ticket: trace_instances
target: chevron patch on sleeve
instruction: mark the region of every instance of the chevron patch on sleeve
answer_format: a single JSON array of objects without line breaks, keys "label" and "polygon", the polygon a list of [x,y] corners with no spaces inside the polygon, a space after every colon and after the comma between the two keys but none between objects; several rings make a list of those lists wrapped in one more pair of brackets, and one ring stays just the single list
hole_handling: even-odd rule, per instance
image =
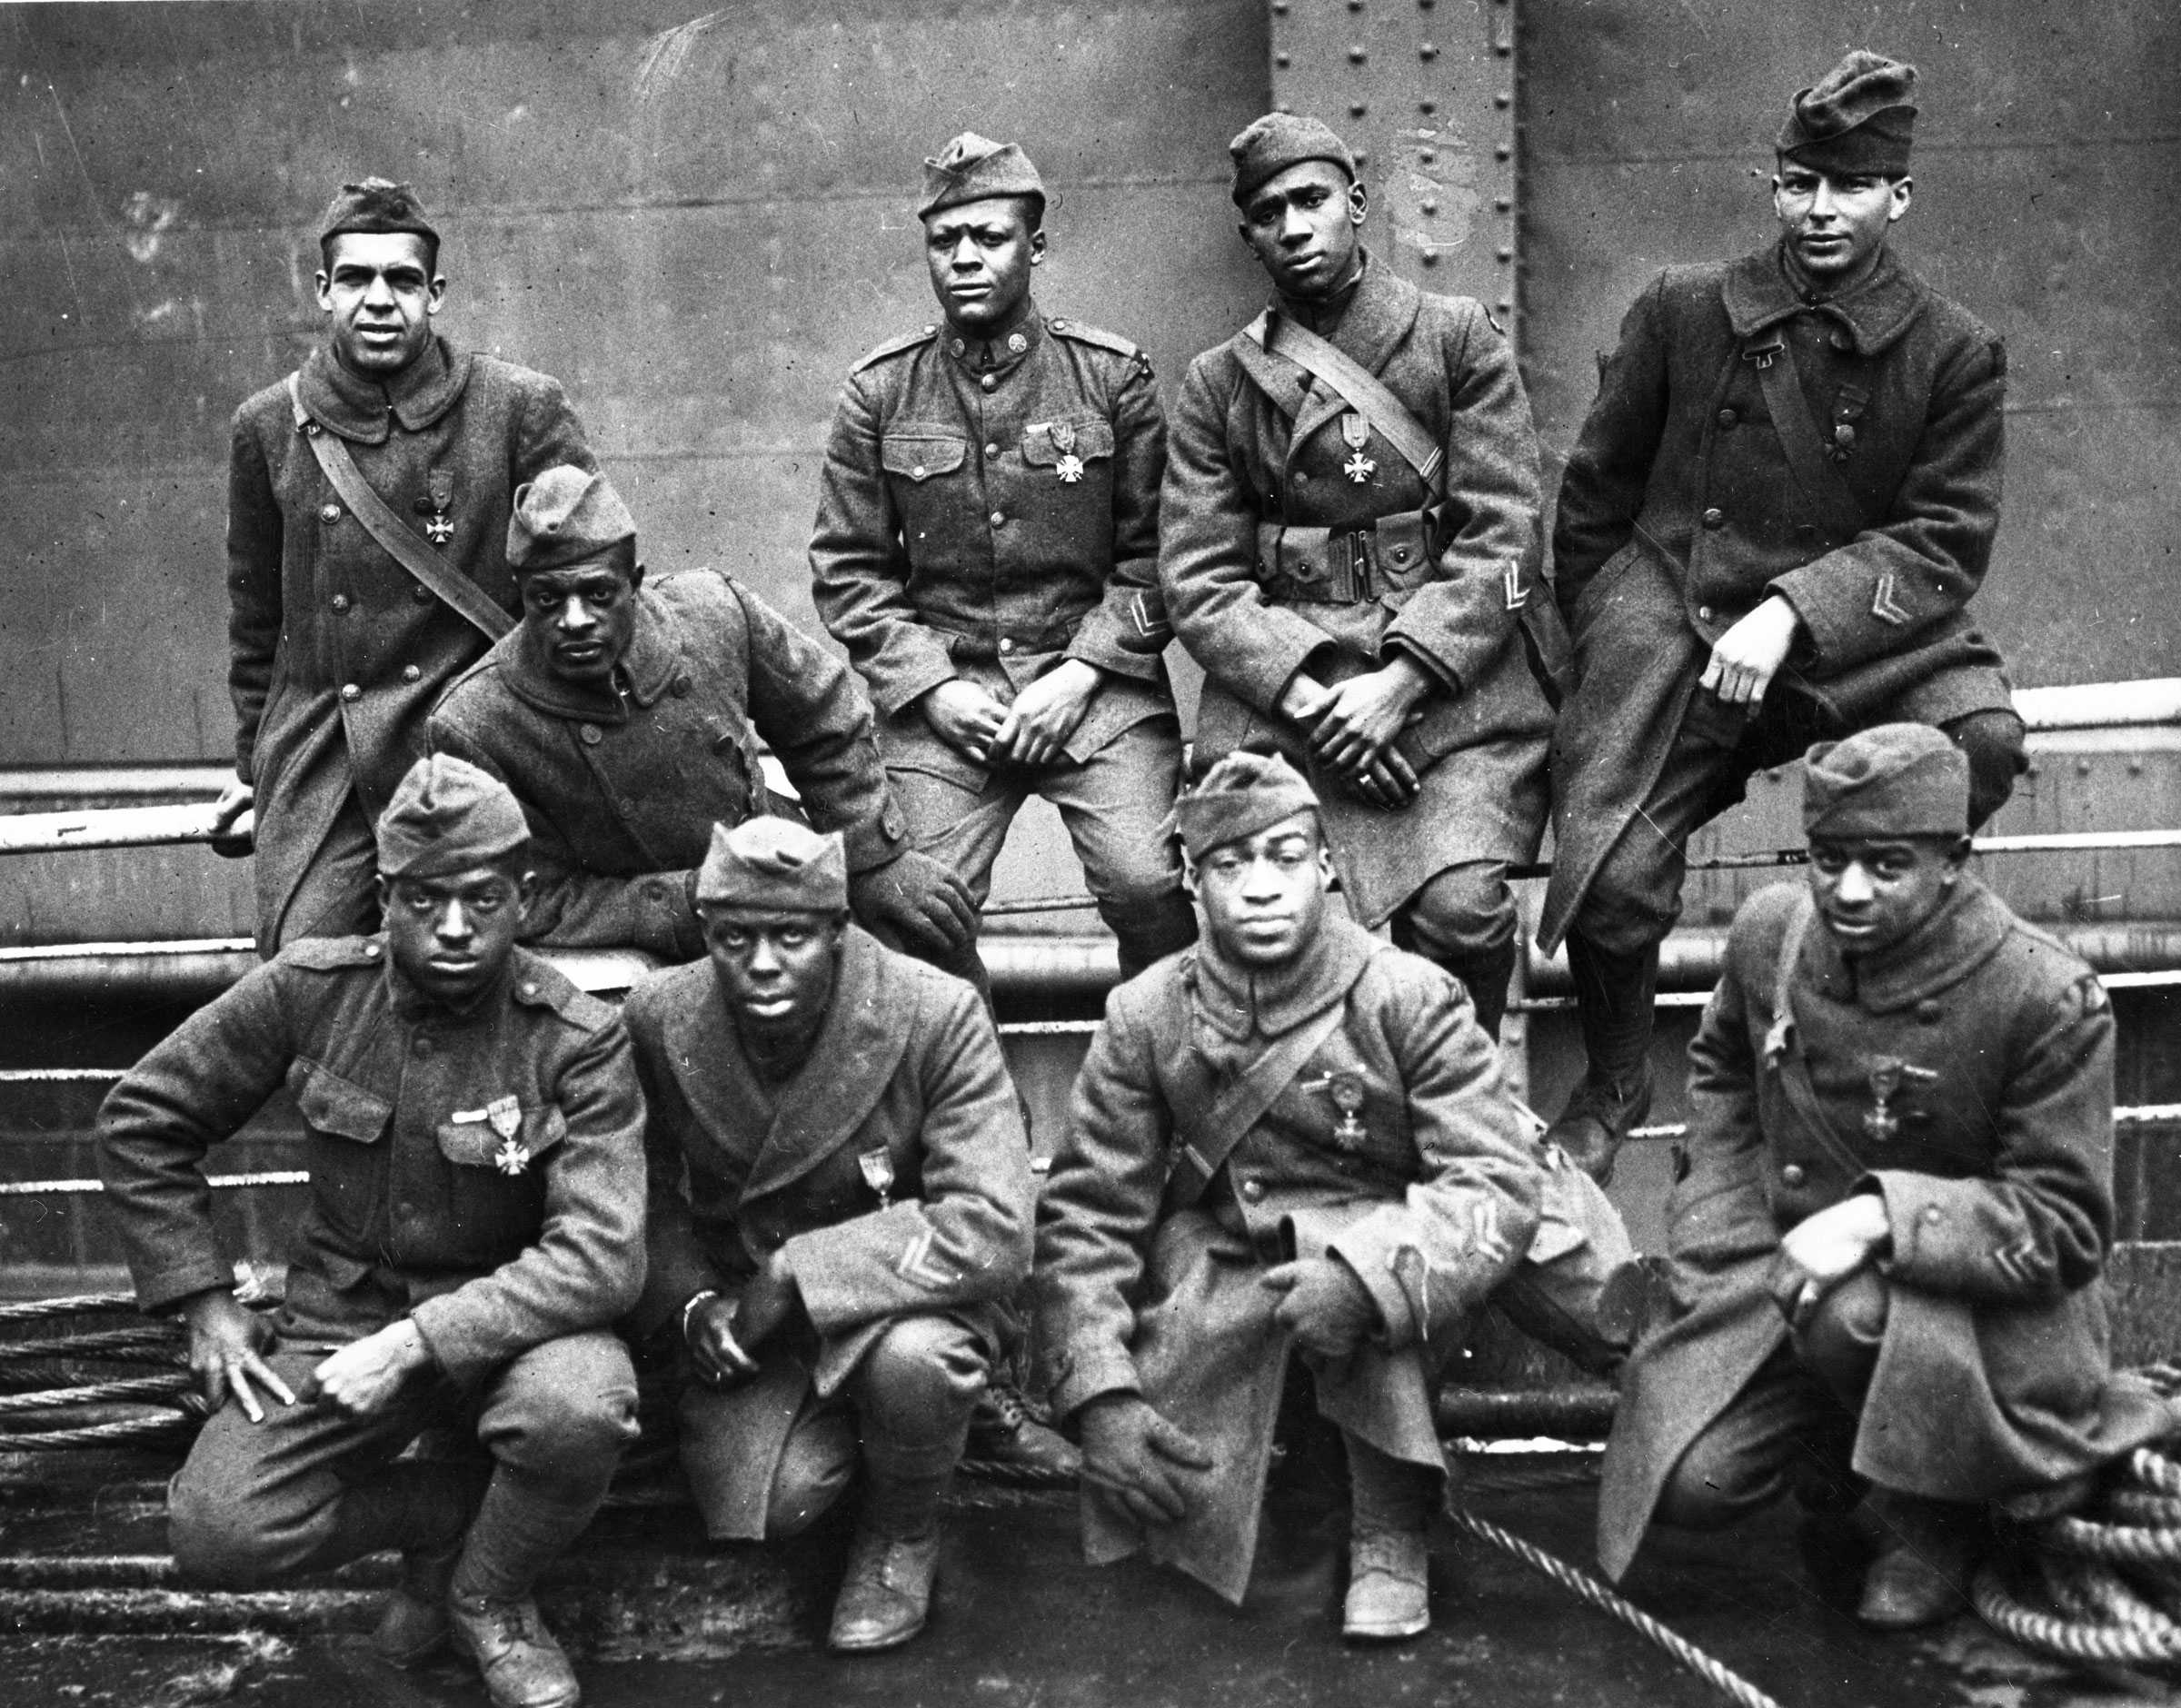
[{"label": "chevron patch on sleeve", "polygon": [[895,1266],[896,1273],[905,1280],[937,1290],[952,1286],[959,1277],[933,1254],[935,1236],[931,1229],[925,1227],[904,1248]]},{"label": "chevron patch on sleeve", "polygon": [[1887,570],[1881,572],[1875,590],[1871,611],[1875,618],[1892,626],[1905,625],[1912,620],[1913,613],[1895,599],[1896,579],[1894,571]]}]

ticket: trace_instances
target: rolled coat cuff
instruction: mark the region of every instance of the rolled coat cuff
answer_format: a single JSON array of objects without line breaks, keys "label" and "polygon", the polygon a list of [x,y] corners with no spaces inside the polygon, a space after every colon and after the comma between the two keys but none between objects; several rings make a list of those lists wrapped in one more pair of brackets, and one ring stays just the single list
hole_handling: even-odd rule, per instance
[{"label": "rolled coat cuff", "polygon": [[1091,1402],[1108,1395],[1121,1394],[1140,1396],[1142,1387],[1138,1371],[1126,1351],[1118,1347],[1102,1347],[1081,1353],[1071,1350],[1060,1355],[1051,1385],[1050,1402],[1056,1415],[1064,1420],[1072,1416]]},{"label": "rolled coat cuff", "polygon": [[1360,1282],[1377,1308],[1386,1347],[1398,1351],[1415,1345],[1428,1332],[1429,1325],[1419,1322],[1416,1306],[1403,1283],[1401,1269],[1404,1261],[1413,1266],[1422,1259],[1412,1233],[1399,1225],[1399,1216],[1380,1209],[1343,1230],[1327,1242],[1326,1255],[1344,1263]]},{"label": "rolled coat cuff", "polygon": [[150,1267],[132,1266],[134,1285],[140,1310],[148,1315],[168,1311],[190,1296],[216,1288],[229,1291],[234,1285],[234,1274],[214,1256],[205,1253]]},{"label": "rolled coat cuff", "polygon": [[899,808],[891,801],[890,789],[887,804],[878,811],[841,829],[850,874],[858,876],[890,864],[909,848]]},{"label": "rolled coat cuff", "polygon": [[2026,1299],[2062,1292],[2050,1259],[2008,1216],[2006,1226],[1997,1226],[1990,1181],[1973,1178],[1951,1179],[1907,1170],[1881,1170],[1864,1176],[1856,1189],[1876,1191],[1886,1205],[1892,1250],[1880,1267],[1887,1276],[1935,1294]]},{"label": "rolled coat cuff", "polygon": [[960,675],[945,640],[933,631],[915,630],[913,640],[899,636],[887,650],[901,656],[882,666],[867,660],[863,673],[872,702],[881,716],[892,716],[902,711],[927,691]]}]

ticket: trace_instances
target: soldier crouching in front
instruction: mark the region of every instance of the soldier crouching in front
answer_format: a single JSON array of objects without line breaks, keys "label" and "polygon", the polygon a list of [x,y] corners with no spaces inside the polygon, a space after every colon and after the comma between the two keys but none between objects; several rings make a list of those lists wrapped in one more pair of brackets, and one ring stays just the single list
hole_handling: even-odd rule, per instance
[{"label": "soldier crouching in front", "polygon": [[715,833],[694,890],[710,959],[656,975],[637,988],[625,1008],[649,1104],[651,1276],[638,1325],[680,1324],[688,1378],[681,1401],[682,1457],[697,1505],[712,1538],[758,1540],[796,1534],[838,1501],[861,1466],[863,1503],[829,1634],[836,1651],[879,1651],[910,1641],[926,1624],[939,1547],[939,1510],[997,1344],[1001,1304],[1029,1270],[1035,1193],[1021,1118],[992,1021],[971,986],[887,948],[850,922],[843,839],[765,816]]},{"label": "soldier crouching in front", "polygon": [[1033,1292],[1056,1410],[1081,1430],[1086,1556],[1101,1564],[1145,1547],[1239,1604],[1249,1580],[1276,1415],[1292,1351],[1315,1380],[1317,1408],[1344,1436],[1352,1495],[1350,1571],[1343,1629],[1351,1639],[1411,1638],[1429,1627],[1424,1531],[1448,1471],[1432,1416],[1434,1384],[1472,1313],[1522,1266],[1539,1222],[1543,1174],[1489,1040],[1458,980],[1431,963],[1387,945],[1327,907],[1332,874],[1313,793],[1286,760],[1243,750],[1222,759],[1175,810],[1202,919],[1200,944],[1114,991],[1077,1084],[1070,1124],[1043,1195]]},{"label": "soldier crouching in front", "polygon": [[2102,1276],[2112,1243],[2113,1020],[2097,977],[2057,943],[2021,921],[1967,870],[1972,760],[1940,730],[1897,722],[1809,750],[1804,812],[1812,859],[1809,889],[1779,885],[1753,897],[1733,922],[1724,972],[1691,1049],[1691,1127],[1669,1204],[1670,1311],[1634,1348],[1605,1465],[1598,1520],[1601,1564],[1618,1577],[1650,1523],[1717,1529],[1795,1489],[1818,1512],[1864,1498],[1857,1516],[1876,1544],[1857,1613],[1866,1624],[1897,1629],[1932,1624],[1962,1607],[1980,1504],[2005,1501],[2018,1517],[2047,1516],[2085,1494],[2087,1474],[2171,1425],[2147,1385],[2110,1375]]},{"label": "soldier crouching in front", "polygon": [[[477,1665],[498,1708],[569,1708],[581,1695],[570,1662],[539,1620],[533,1583],[589,1525],[636,1425],[634,1377],[626,1350],[606,1326],[632,1306],[642,1285],[642,1105],[627,1036],[616,1015],[515,945],[533,884],[523,811],[501,783],[443,755],[413,765],[376,826],[383,936],[299,940],[190,1019],[119,1083],[99,1116],[103,1169],[143,1308],[186,1315],[190,1362],[216,1408],[168,1493],[172,1547],[184,1581],[240,1588],[398,1548],[403,1573],[373,1641],[388,1662],[413,1665],[452,1639]],[[306,1124],[311,1186],[282,1308],[268,1325],[235,1301],[217,1254],[202,1161],[285,1083]],[[491,1466],[397,1457],[429,1426],[466,1423],[490,1453]]]}]

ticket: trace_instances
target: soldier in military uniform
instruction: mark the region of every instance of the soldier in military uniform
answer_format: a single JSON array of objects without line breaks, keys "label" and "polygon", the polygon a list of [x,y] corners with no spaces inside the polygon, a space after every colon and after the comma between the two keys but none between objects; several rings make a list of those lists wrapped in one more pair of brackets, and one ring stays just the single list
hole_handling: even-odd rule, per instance
[{"label": "soldier in military uniform", "polygon": [[717,830],[696,885],[710,959],[654,976],[633,991],[625,1008],[649,1104],[650,1274],[638,1324],[679,1324],[688,1380],[681,1400],[682,1456],[699,1510],[713,1537],[759,1539],[795,1534],[837,1501],[861,1465],[866,1488],[829,1640],[839,1651],[884,1650],[911,1639],[925,1624],[940,1543],[938,1509],[998,1340],[1001,1304],[1030,1267],[1034,1187],[1023,1130],[991,1018],[970,988],[885,948],[850,922],[843,841],[774,818]]},{"label": "soldier in military uniform", "polygon": [[1256,322],[1192,362],[1176,408],[1163,503],[1160,581],[1178,637],[1206,673],[1194,750],[1199,770],[1236,748],[1275,746],[1305,768],[1323,805],[1323,829],[1349,907],[1367,928],[1391,920],[1396,941],[1442,965],[1468,987],[1480,1025],[1496,1034],[1517,949],[1518,920],[1505,868],[1535,857],[1547,813],[1545,763],[1552,715],[1543,683],[1561,643],[1537,574],[1539,494],[1536,437],[1511,349],[1479,303],[1418,292],[1359,243],[1368,202],[1346,144],[1317,120],[1273,114],[1251,124],[1230,143],[1241,234],[1269,274],[1278,299]]},{"label": "soldier in military uniform", "polygon": [[1670,1305],[1632,1353],[1605,1466],[1598,1533],[1604,1567],[1618,1577],[1650,1522],[1708,1529],[1728,1524],[1797,1487],[1821,1509],[1869,1485],[1861,1517],[1878,1543],[1857,1611],[1867,1624],[1897,1629],[1931,1623],[1961,1606],[1979,1504],[2005,1500],[2021,1515],[2046,1515],[2082,1494],[2086,1473],[2171,1426],[2148,1385],[2109,1374],[2103,1274],[2112,1244],[2113,1019],[2097,978],[2059,944],[2019,920],[1965,868],[1972,764],[1955,741],[1927,725],[1895,723],[1809,750],[1804,814],[1812,859],[1809,884],[1765,889],[1735,919],[1723,975],[1691,1049],[1691,1124],[1669,1203]]},{"label": "soldier in military uniform", "polygon": [[1353,1500],[1345,1630],[1352,1639],[1411,1638],[1429,1626],[1424,1531],[1446,1473],[1431,1399],[1472,1316],[1495,1290],[1527,1326],[1553,1317],[1575,1334],[1592,1329],[1607,1276],[1631,1254],[1618,1220],[1588,1177],[1539,1150],[1459,984],[1432,964],[1385,944],[1328,905],[1332,871],[1315,796],[1285,760],[1244,750],[1221,760],[1175,810],[1205,928],[1199,945],[1114,991],[1077,1082],[1069,1127],[1041,1198],[1033,1296],[1054,1404],[1083,1442],[1085,1554],[1101,1564],[1145,1547],[1239,1603],[1250,1576],[1274,1424],[1294,1352],[1312,1376],[1318,1412],[1342,1432]]},{"label": "soldier in military uniform", "polygon": [[[259,948],[266,955],[295,938],[372,930],[378,921],[372,825],[424,743],[424,720],[442,690],[510,626],[515,590],[503,554],[513,490],[553,464],[595,466],[580,425],[555,380],[483,354],[457,352],[432,329],[445,295],[437,235],[409,188],[375,178],[341,188],[323,220],[317,292],[327,335],[295,373],[247,399],[234,420],[227,528],[231,692],[237,711],[236,779],[221,799],[223,826],[254,806]],[[380,541],[390,538],[436,585]],[[356,491],[338,490],[332,468]]]},{"label": "soldier in military uniform", "polygon": [[812,823],[842,832],[848,850],[851,908],[868,930],[960,976],[971,977],[976,915],[964,886],[951,870],[910,848],[872,739],[869,705],[852,673],[740,583],[705,569],[648,580],[637,555],[634,521],[603,474],[560,465],[518,491],[506,550],[522,593],[522,624],[450,688],[428,726],[433,749],[458,754],[506,780],[528,813],[542,886],[531,935],[544,945],[631,945],[679,962],[705,952],[692,901],[696,875],[715,823],[736,824],[771,810],[757,748],[762,740],[777,755]]},{"label": "soldier in military uniform", "polygon": [[[579,1700],[575,1677],[531,1600],[533,1580],[585,1530],[637,1425],[632,1364],[608,1326],[635,1303],[642,1282],[642,1104],[626,1032],[616,1015],[515,945],[523,909],[533,892],[523,813],[505,788],[458,759],[418,760],[377,824],[384,935],[299,940],[187,1021],[119,1083],[99,1114],[103,1173],[144,1310],[185,1316],[191,1364],[215,1410],[168,1492],[172,1549],[184,1581],[227,1588],[274,1584],[383,1549],[402,1550],[404,1572],[373,1639],[383,1658],[408,1666],[453,1640],[478,1665],[498,1708],[566,1708]],[[284,1084],[293,1092],[307,1132],[310,1200],[295,1236],[284,1303],[268,1323],[237,1304],[217,1248],[202,1163]],[[468,1425],[490,1454],[490,1466],[396,1456],[430,1425]]]},{"label": "soldier in military uniform", "polygon": [[2001,806],[2027,760],[2000,658],[1965,610],[1987,571],[2000,502],[2005,353],[1999,338],[1896,260],[1887,234],[1909,208],[1914,68],[1857,51],[1796,100],[1778,140],[1773,192],[1779,241],[1738,262],[1666,269],[1632,305],[1562,481],[1555,534],[1557,591],[1573,635],[1578,679],[1555,738],[1555,866],[1540,920],[1540,944],[1568,942],[1588,1066],[1553,1136],[1604,1178],[1620,1141],[1647,1110],[1658,947],[1678,919],[1688,837],[1740,796],[1752,771],[1793,760],[1814,740],[1897,719],[1944,728],[1969,757],[1972,827]]},{"label": "soldier in military uniform", "polygon": [[1170,635],[1153,584],[1164,431],[1149,361],[1133,343],[1076,320],[1044,315],[1030,294],[1031,273],[1045,256],[1042,181],[1021,150],[965,133],[928,164],[920,215],[931,278],[945,323],[879,347],[856,366],[842,393],[824,462],[811,559],[817,611],[868,685],[879,713],[881,747],[917,847],[960,870],[981,908],[1008,827],[1031,792],[1053,801],[1066,823],[1101,917],[1117,935],[1124,976],[1189,943],[1196,928],[1161,823],[1179,784],[1180,735],[1160,653]]}]

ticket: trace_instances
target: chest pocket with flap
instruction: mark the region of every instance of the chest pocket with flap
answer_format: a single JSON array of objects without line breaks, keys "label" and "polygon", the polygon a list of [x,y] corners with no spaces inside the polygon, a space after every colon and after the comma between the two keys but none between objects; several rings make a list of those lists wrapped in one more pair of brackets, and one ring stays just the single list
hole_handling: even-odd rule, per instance
[{"label": "chest pocket with flap", "polygon": [[383,1136],[393,1107],[391,1101],[307,1058],[298,1058],[290,1068],[287,1085],[305,1122],[314,1133],[361,1144],[375,1143]]},{"label": "chest pocket with flap", "polygon": [[557,1105],[520,1109],[513,1133],[504,1139],[484,1108],[458,1111],[437,1124],[436,1136],[442,1156],[459,1167],[497,1170],[512,1177],[526,1173],[533,1162],[565,1139],[568,1130],[564,1116]]},{"label": "chest pocket with flap", "polygon": [[[1116,438],[1110,422],[1095,416],[1079,420],[1034,422],[1025,429],[1021,451],[1025,463],[1036,468],[1056,468],[1063,455],[1072,454],[1086,465],[1113,457]],[[1059,442],[1071,435],[1073,440],[1065,452]]]},{"label": "chest pocket with flap", "polygon": [[881,442],[881,465],[889,474],[900,477],[913,485],[959,471],[967,456],[967,441],[960,436],[905,426],[888,432]]}]

